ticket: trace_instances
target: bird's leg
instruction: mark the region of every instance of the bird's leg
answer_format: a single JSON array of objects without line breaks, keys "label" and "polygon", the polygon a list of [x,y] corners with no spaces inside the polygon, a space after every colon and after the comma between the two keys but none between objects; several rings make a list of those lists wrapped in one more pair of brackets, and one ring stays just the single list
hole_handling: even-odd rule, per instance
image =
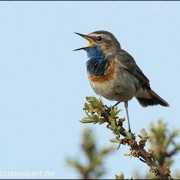
[{"label": "bird's leg", "polygon": [[113,108],[119,104],[121,102],[117,102],[116,104],[112,106]]},{"label": "bird's leg", "polygon": [[128,122],[128,129],[130,130],[127,130],[131,133],[130,123],[128,111],[128,101],[125,101],[124,104],[126,111]]}]

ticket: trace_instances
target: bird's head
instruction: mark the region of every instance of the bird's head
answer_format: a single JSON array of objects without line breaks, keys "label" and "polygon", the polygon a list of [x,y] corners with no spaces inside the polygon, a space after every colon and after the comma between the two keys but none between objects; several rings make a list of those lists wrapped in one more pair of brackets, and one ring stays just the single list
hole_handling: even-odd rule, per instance
[{"label": "bird's head", "polygon": [[93,52],[90,50],[95,49],[98,51],[102,51],[102,53],[106,56],[113,54],[116,51],[120,48],[120,44],[119,43],[112,33],[105,31],[96,31],[86,35],[78,33],[75,33],[78,35],[88,40],[88,45],[84,47],[76,49],[75,50],[75,51],[80,50],[84,50],[88,52],[86,53]]}]

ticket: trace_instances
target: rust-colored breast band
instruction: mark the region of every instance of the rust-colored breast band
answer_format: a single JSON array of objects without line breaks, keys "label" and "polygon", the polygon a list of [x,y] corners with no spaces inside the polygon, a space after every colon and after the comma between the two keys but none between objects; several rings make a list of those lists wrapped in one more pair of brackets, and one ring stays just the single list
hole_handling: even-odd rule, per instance
[{"label": "rust-colored breast band", "polygon": [[100,76],[95,76],[91,74],[89,74],[89,80],[92,82],[104,83],[105,82],[111,80],[111,77],[112,79],[115,75],[115,68],[113,64],[114,63],[110,63],[110,64],[104,75]]}]

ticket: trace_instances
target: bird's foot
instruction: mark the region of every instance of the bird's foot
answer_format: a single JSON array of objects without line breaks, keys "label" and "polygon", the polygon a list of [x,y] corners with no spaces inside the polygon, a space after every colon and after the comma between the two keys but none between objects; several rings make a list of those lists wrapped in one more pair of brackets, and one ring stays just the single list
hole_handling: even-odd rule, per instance
[{"label": "bird's foot", "polygon": [[116,104],[111,107],[113,108],[119,104],[121,102],[117,102]]}]

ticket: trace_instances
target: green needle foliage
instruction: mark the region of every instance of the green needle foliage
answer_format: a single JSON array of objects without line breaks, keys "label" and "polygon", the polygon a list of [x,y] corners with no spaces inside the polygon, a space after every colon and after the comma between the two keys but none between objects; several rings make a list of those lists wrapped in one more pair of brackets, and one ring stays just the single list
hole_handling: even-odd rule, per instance
[{"label": "green needle foliage", "polygon": [[82,148],[82,152],[85,156],[87,160],[87,164],[82,163],[79,159],[69,158],[66,159],[66,162],[68,166],[77,170],[81,177],[79,178],[86,179],[97,179],[101,177],[101,176],[105,174],[104,161],[109,154],[113,151],[113,148],[111,147],[105,147],[101,149],[99,148],[95,139],[95,135],[93,135],[92,130],[88,129],[84,129],[82,137],[81,148]]},{"label": "green needle foliage", "polygon": [[[180,131],[177,129],[170,131],[167,129],[167,124],[162,121],[163,120],[158,120],[157,123],[158,124],[150,123],[149,128],[149,133],[150,137],[149,139],[150,149],[153,149],[153,153],[154,157],[159,165],[163,171],[168,173],[170,167],[173,165],[174,161],[174,157],[180,150],[180,142],[176,143],[175,140],[179,137],[180,133]],[[146,173],[146,175],[144,175],[145,178],[156,179],[158,178],[149,173]],[[180,174],[175,172],[174,175],[174,177],[180,179]],[[140,178],[140,176],[137,172],[135,176],[138,178]]]},{"label": "green needle foliage", "polygon": [[[171,131],[167,130],[167,125],[162,120],[158,120],[157,123],[150,123],[149,128],[148,134],[145,129],[142,129],[138,135],[129,132],[123,127],[123,123],[125,120],[125,118],[119,118],[120,111],[117,106],[113,107],[113,106],[107,107],[109,106],[104,105],[101,98],[98,99],[94,97],[86,97],[87,102],[84,105],[83,109],[87,115],[81,118],[79,122],[86,123],[101,124],[107,123],[107,129],[113,131],[114,137],[110,139],[110,142],[117,144],[117,149],[122,145],[128,146],[130,150],[123,155],[137,158],[149,167],[149,171],[144,175],[140,175],[137,171],[134,177],[137,179],[173,179],[171,174],[170,168],[174,162],[174,157],[180,150],[180,142],[175,141],[180,136],[180,131],[176,129]],[[83,151],[88,161],[87,165],[82,163],[77,159],[68,158],[66,162],[71,167],[75,168],[79,173],[83,179],[97,179],[101,177],[105,173],[104,166],[103,162],[108,154],[112,152],[112,148],[104,148],[100,150],[97,146],[96,140],[95,140],[91,130],[86,129],[83,133],[81,146]],[[115,179],[125,179],[123,173],[118,173],[115,177]],[[173,177],[180,178],[180,173],[176,172]],[[149,144],[149,149],[146,148],[148,142]]]},{"label": "green needle foliage", "polygon": [[[159,179],[172,179],[171,172],[169,168],[173,161],[170,157],[175,154],[179,151],[179,145],[175,144],[174,140],[180,133],[176,130],[172,132],[167,132],[166,125],[161,122],[163,121],[158,121],[158,125],[157,127],[152,124],[150,126],[150,132],[148,136],[147,132],[143,128],[138,136],[139,140],[137,140],[137,136],[133,133],[128,132],[123,126],[124,118],[119,118],[120,111],[117,106],[113,107],[112,106],[108,107],[109,106],[104,105],[101,98],[98,99],[94,97],[86,97],[87,102],[84,105],[83,109],[87,115],[79,120],[83,123],[92,123],[96,124],[96,123],[100,124],[107,123],[107,128],[114,133],[115,137],[110,139],[111,142],[118,144],[118,148],[121,145],[126,145],[130,147],[130,152],[124,154],[127,156],[131,156],[139,158],[142,162],[146,163],[149,167],[149,171],[155,177]],[[115,176],[116,179],[124,179],[123,173]],[[147,150],[145,148],[147,140],[150,144],[150,148]],[[171,145],[172,146],[171,151],[168,151],[168,147]]]},{"label": "green needle foliage", "polygon": [[174,161],[172,157],[180,151],[180,143],[176,143],[175,140],[180,134],[180,131],[177,129],[170,131],[167,128],[167,124],[163,123],[163,121],[162,120],[158,120],[157,125],[154,125],[152,122],[149,127],[150,131],[149,133],[151,137],[149,140],[152,149],[153,147],[154,151],[154,154],[155,158],[158,162],[162,169],[163,169],[172,165]]}]

